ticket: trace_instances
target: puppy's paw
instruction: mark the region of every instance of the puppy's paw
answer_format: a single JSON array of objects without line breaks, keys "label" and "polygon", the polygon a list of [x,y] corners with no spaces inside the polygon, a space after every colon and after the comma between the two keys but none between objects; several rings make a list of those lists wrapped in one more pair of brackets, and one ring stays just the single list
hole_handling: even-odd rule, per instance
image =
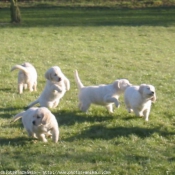
[{"label": "puppy's paw", "polygon": [[120,107],[120,103],[115,103],[115,105],[118,109]]},{"label": "puppy's paw", "polygon": [[115,113],[113,111],[113,110],[107,111],[111,114]]},{"label": "puppy's paw", "polygon": [[134,111],[132,109],[128,109],[128,112],[131,113]]},{"label": "puppy's paw", "polygon": [[46,138],[45,138],[41,139],[41,140],[46,143],[47,142],[48,142]]}]

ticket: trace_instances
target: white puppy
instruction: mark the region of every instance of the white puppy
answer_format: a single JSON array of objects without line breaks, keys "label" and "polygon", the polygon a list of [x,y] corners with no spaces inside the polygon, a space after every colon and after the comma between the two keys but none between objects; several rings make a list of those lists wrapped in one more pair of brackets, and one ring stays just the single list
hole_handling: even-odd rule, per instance
[{"label": "white puppy", "polygon": [[30,91],[36,91],[37,83],[37,74],[36,70],[32,64],[25,62],[24,64],[20,65],[16,65],[11,68],[11,72],[12,71],[16,69],[19,69],[20,70],[18,74],[18,90],[19,94],[22,94],[23,93],[23,89],[27,89],[27,87],[28,87]]},{"label": "white puppy", "polygon": [[47,142],[46,136],[51,136],[54,143],[58,142],[59,136],[59,130],[57,121],[55,117],[47,108],[43,107],[39,108],[35,107],[32,108],[31,108],[18,114],[13,118],[14,122],[19,119],[22,118],[22,122],[27,132],[29,137],[37,138],[43,141],[43,142]]},{"label": "white puppy", "polygon": [[75,72],[75,78],[79,91],[79,106],[80,110],[86,112],[90,106],[91,104],[95,104],[105,106],[109,112],[113,113],[113,105],[114,103],[116,107],[119,107],[119,103],[118,100],[120,95],[124,92],[127,87],[131,86],[131,85],[128,80],[124,79],[121,79],[114,81],[114,83],[107,85],[92,86],[88,86],[84,87],[79,77],[77,70]]},{"label": "white puppy", "polygon": [[70,89],[70,83],[69,81],[58,66],[54,66],[47,70],[46,74],[45,72],[45,77],[47,80],[46,85],[43,92],[41,94],[39,98],[33,102],[28,105],[28,108],[38,103],[43,107],[54,108],[59,104],[60,100],[64,95],[66,91]]},{"label": "white puppy", "polygon": [[138,116],[144,116],[146,121],[148,121],[149,116],[151,108],[151,104],[156,101],[156,96],[155,87],[151,85],[142,84],[139,86],[132,86],[126,89],[125,93],[124,94],[124,98],[126,106],[126,107],[128,110],[128,112],[130,112],[134,111],[135,115]]}]

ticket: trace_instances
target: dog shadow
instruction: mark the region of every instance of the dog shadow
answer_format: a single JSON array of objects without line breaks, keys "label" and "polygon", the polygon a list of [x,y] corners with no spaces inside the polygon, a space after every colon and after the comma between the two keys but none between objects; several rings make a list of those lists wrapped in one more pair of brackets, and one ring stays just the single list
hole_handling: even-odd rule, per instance
[{"label": "dog shadow", "polygon": [[28,137],[22,137],[8,138],[1,137],[0,140],[0,146],[6,145],[13,146],[20,146],[18,145],[22,146],[26,145],[30,143],[30,141],[34,140],[33,139]]},{"label": "dog shadow", "polygon": [[82,112],[76,111],[69,112],[62,110],[64,111],[54,112],[53,113],[57,119],[59,124],[62,125],[70,126],[75,124],[76,123],[81,123],[88,122],[92,123],[97,122],[109,121],[114,119],[118,117],[117,116],[112,114],[110,114],[106,112],[106,114],[102,116],[103,115],[93,114],[87,114]]},{"label": "dog shadow", "polygon": [[0,91],[8,92],[12,90],[11,88],[0,88]]},{"label": "dog shadow", "polygon": [[162,132],[160,127],[152,128],[133,127],[117,127],[109,128],[105,126],[98,124],[97,124],[89,127],[88,127],[80,133],[66,139],[68,141],[73,141],[77,139],[97,139],[110,140],[114,138],[125,137],[130,137],[131,135],[135,135],[140,138],[144,139],[151,136],[155,133],[157,133],[162,136],[165,137],[167,137],[175,134],[175,131],[174,133],[170,133],[163,131]]},{"label": "dog shadow", "polygon": [[18,107],[10,107],[6,108],[0,107],[1,118],[2,118],[6,119],[11,118],[18,113],[19,113],[19,110],[22,111],[26,110],[23,108],[25,107],[20,107],[16,106]]}]

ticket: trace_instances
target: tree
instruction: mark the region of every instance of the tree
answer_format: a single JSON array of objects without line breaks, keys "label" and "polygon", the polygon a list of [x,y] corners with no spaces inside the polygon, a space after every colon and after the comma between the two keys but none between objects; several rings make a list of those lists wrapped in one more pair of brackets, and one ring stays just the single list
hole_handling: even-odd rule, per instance
[{"label": "tree", "polygon": [[17,0],[11,0],[10,10],[11,12],[11,22],[14,23],[15,22],[16,23],[20,23],[21,21],[21,17],[20,10],[17,4]]}]

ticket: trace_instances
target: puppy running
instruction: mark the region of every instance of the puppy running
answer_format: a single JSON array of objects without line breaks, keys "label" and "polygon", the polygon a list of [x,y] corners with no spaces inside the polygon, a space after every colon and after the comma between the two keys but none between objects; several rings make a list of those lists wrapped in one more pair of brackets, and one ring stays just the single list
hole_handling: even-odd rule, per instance
[{"label": "puppy running", "polygon": [[38,139],[44,141],[42,142],[47,142],[46,136],[51,136],[54,143],[58,142],[59,136],[59,130],[57,121],[55,117],[47,108],[43,107],[39,108],[34,107],[32,108],[31,108],[18,114],[13,118],[14,122],[21,118],[22,118],[22,122],[27,132],[29,137],[38,138]]},{"label": "puppy running", "polygon": [[33,65],[27,62],[23,63],[25,64],[19,65],[15,65],[15,66],[11,68],[11,72],[12,71],[16,69],[19,69],[20,70],[18,74],[18,90],[19,94],[22,94],[23,93],[23,89],[27,89],[27,87],[29,88],[30,92],[35,91],[36,91],[37,83],[37,74],[36,70]]},{"label": "puppy running", "polygon": [[54,66],[47,70],[45,74],[45,78],[47,79],[46,85],[43,92],[41,94],[39,98],[33,102],[28,105],[27,108],[31,107],[36,104],[39,103],[41,107],[44,107],[53,108],[57,107],[59,103],[61,98],[64,96],[65,92],[69,90],[70,88],[70,83],[69,81],[58,66]]},{"label": "puppy running", "polygon": [[134,111],[135,115],[138,116],[144,116],[146,121],[148,121],[151,108],[151,104],[156,101],[156,96],[155,87],[151,85],[143,84],[139,85],[141,86],[132,86],[126,89],[125,93],[124,94],[124,99],[126,106],[126,107],[128,110],[128,112],[130,112]]},{"label": "puppy running", "polygon": [[131,85],[128,80],[124,79],[121,79],[117,80],[113,83],[108,85],[90,86],[84,87],[79,77],[78,72],[76,69],[75,74],[75,78],[79,91],[79,96],[78,94],[79,100],[79,109],[84,112],[87,112],[88,109],[92,103],[95,104],[105,106],[110,113],[113,113],[113,105],[114,103],[116,107],[119,107],[119,103],[118,100],[120,95],[124,92],[127,87],[131,86]]}]

